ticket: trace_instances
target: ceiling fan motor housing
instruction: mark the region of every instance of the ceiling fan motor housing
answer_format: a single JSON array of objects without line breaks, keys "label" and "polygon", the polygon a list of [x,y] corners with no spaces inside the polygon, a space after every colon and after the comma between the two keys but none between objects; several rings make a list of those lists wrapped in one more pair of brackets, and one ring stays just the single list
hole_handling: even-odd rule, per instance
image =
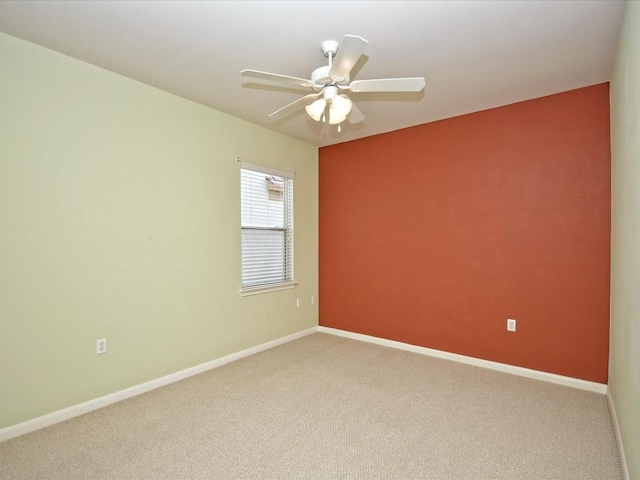
[{"label": "ceiling fan motor housing", "polygon": [[[324,87],[324,86],[336,84],[336,83],[329,75],[330,66],[326,65],[315,69],[311,75],[311,80],[315,83],[316,87]],[[344,81],[339,83],[348,85],[350,81],[350,77],[351,76],[347,75]]]}]

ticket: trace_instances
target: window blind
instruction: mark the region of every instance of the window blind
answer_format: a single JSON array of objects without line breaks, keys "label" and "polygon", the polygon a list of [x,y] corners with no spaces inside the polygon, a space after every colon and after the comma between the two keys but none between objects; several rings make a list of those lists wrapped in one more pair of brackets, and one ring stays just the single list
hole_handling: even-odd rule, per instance
[{"label": "window blind", "polygon": [[243,164],[241,168],[241,218],[242,286],[243,290],[293,282],[293,178],[286,173]]}]

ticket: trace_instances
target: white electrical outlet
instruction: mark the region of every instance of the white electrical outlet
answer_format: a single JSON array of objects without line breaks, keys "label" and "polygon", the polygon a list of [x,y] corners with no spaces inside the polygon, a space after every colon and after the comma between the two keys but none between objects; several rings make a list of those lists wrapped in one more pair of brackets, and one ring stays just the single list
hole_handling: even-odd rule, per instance
[{"label": "white electrical outlet", "polygon": [[301,300],[299,297],[296,301],[296,306],[298,309],[301,305]]},{"label": "white electrical outlet", "polygon": [[106,353],[107,349],[107,339],[103,338],[101,339],[96,340],[96,354],[101,354]]},{"label": "white electrical outlet", "polygon": [[311,303],[312,305],[315,304],[315,296],[311,296]]},{"label": "white electrical outlet", "polygon": [[514,319],[507,319],[507,331],[512,332],[516,332],[516,320]]}]

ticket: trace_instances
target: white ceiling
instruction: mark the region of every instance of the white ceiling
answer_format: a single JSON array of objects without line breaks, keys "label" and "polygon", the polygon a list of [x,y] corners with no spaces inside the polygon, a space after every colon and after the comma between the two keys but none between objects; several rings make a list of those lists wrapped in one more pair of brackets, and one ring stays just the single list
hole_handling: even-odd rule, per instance
[{"label": "white ceiling", "polygon": [[[41,45],[318,146],[328,145],[608,81],[612,70],[625,3],[617,0],[522,1],[97,1],[4,1],[0,1],[0,31]],[[334,127],[312,121],[302,109],[273,123],[266,116],[310,91],[242,77],[239,72],[246,67],[309,79],[314,69],[327,63],[319,48],[322,41],[329,39],[340,40],[345,33],[363,36],[371,44],[352,72],[352,79],[425,76],[427,85],[421,94],[350,94],[366,117],[361,124],[345,125],[339,135]]]}]

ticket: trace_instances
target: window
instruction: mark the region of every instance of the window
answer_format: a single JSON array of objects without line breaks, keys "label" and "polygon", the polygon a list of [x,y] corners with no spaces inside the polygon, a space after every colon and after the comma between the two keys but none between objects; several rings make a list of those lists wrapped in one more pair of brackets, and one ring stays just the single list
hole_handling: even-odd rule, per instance
[{"label": "window", "polygon": [[293,174],[242,163],[241,168],[241,239],[242,261],[242,291],[293,284]]}]

